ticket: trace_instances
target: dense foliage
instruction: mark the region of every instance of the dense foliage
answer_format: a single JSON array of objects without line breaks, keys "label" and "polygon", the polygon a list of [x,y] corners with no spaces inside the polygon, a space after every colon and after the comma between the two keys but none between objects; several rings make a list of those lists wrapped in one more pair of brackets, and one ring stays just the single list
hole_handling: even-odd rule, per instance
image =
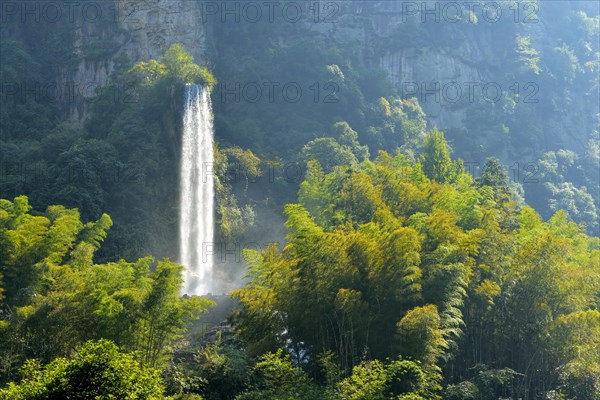
[{"label": "dense foliage", "polygon": [[[440,125],[458,155],[470,164],[483,162],[487,156],[496,156],[509,166],[511,180],[523,186],[523,196],[546,219],[561,208],[575,221],[586,223],[589,233],[598,234],[599,193],[596,100],[600,24],[592,9],[579,2],[544,2],[534,16],[554,23],[545,25],[548,34],[540,36],[538,23],[513,22],[514,6],[510,1],[499,2],[506,17],[493,24],[472,17],[469,24],[419,23],[419,16],[393,28],[386,37],[365,44],[358,33],[364,30],[373,35],[378,5],[357,1],[340,4],[335,21],[344,28],[327,35],[319,33],[332,24],[325,21],[314,22],[311,14],[294,25],[283,19],[262,19],[257,23],[240,23],[233,18],[208,18],[206,59],[193,60],[180,45],[164,48],[166,54],[134,64],[124,56],[129,34],[115,24],[114,3],[101,1],[103,18],[91,23],[69,21],[65,24],[7,13],[0,29],[0,84],[4,90],[0,100],[0,194],[4,199],[26,194],[38,210],[56,203],[78,208],[85,219],[96,219],[105,211],[118,223],[97,256],[104,261],[114,260],[115,253],[134,260],[149,253],[175,258],[177,170],[183,83],[196,82],[213,87],[216,135],[221,149],[240,147],[263,159],[262,170],[274,167],[275,183],[264,177],[248,189],[246,179],[233,180],[220,197],[219,209],[223,238],[244,240],[269,231],[265,225],[273,208],[278,211],[294,199],[300,180],[282,177],[284,167],[294,162],[302,166],[306,156],[317,157],[315,146],[329,148],[336,158],[351,163],[349,143],[332,143],[337,131],[331,127],[343,120],[355,132],[358,143],[368,146],[371,156],[382,150],[394,153],[397,147],[408,153],[418,151],[427,123],[424,109],[433,107],[421,93],[406,96],[399,85],[391,85],[377,57],[406,48],[454,54],[456,47],[482,46],[476,38],[489,36],[499,63],[476,63],[486,77],[513,94],[494,104],[486,101],[454,104],[450,108],[464,111],[464,119],[459,128]],[[78,79],[81,69],[96,72],[99,80],[89,89],[78,88],[73,96],[67,89],[69,79]],[[303,93],[297,102],[287,101],[282,88],[287,84],[299,85]],[[524,102],[532,92],[523,86],[528,82],[536,83],[539,102]],[[258,102],[243,94],[254,85],[260,86],[262,95]],[[554,161],[547,154],[569,154]],[[58,95],[53,90],[56,80],[60,82]],[[363,153],[352,151],[360,163]],[[531,6],[520,5],[523,14]]]},{"label": "dense foliage", "polygon": [[[306,2],[339,6],[336,21],[314,21],[311,14],[292,24],[284,18],[241,23],[235,18],[212,18],[202,29],[201,57],[194,59],[182,45],[162,43],[162,22],[153,23],[155,2],[140,2],[155,32],[146,39],[165,54],[132,61],[126,56],[131,33],[111,14],[120,2],[79,0],[102,8],[103,19],[62,23],[10,13],[10,7],[45,3],[18,0],[2,6],[0,50],[0,399],[58,399],[81,398],[207,400],[342,400],[405,399],[492,400],[501,399],[588,400],[600,398],[600,155],[598,115],[600,19],[594,2],[498,0],[505,17],[493,24],[466,10],[458,23],[423,21],[418,13],[399,24],[386,18],[388,1]],[[236,289],[228,300],[181,296],[183,267],[168,259],[177,257],[178,166],[184,85],[199,84],[210,88],[214,112],[217,241],[227,249],[260,242],[259,250],[244,250],[244,261],[218,267],[217,276]],[[402,78],[422,76],[426,68],[440,68],[449,81],[474,75],[500,85],[509,95],[496,102],[481,100],[433,105],[422,92],[405,95]],[[52,92],[53,84],[83,79],[88,73],[98,81],[88,93]],[[427,61],[394,71],[388,64],[413,58]],[[460,123],[445,127],[449,110],[459,115]],[[263,92],[256,102],[248,89],[258,88]],[[226,302],[236,303],[214,321]]]},{"label": "dense foliage", "polygon": [[[6,398],[62,398],[70,393],[161,398],[163,391],[179,398],[234,399],[429,399],[558,398],[591,399],[600,395],[599,363],[600,339],[600,241],[569,220],[561,210],[545,223],[531,207],[518,205],[502,164],[490,158],[480,179],[474,180],[450,154],[443,133],[435,130],[426,134],[420,155],[414,160],[402,153],[392,156],[382,151],[373,161],[331,164],[326,174],[316,159],[309,160],[306,180],[301,184],[297,203],[286,206],[288,236],[282,250],[273,245],[262,252],[247,250],[245,256],[250,266],[247,286],[232,293],[241,302],[231,321],[238,336],[200,342],[186,334],[186,342],[175,342],[211,302],[197,297],[179,297],[182,267],[167,260],[158,263],[149,257],[132,262],[93,264],[93,258],[113,221],[105,214],[96,222],[82,223],[77,210],[52,205],[45,213],[32,213],[26,197],[0,201],[1,289],[3,312],[0,322],[2,379],[13,382],[0,393]],[[257,164],[251,153],[233,149],[222,156],[244,159],[249,166]],[[343,124],[333,128],[351,143],[352,130]]]},{"label": "dense foliage", "polygon": [[22,368],[23,380],[19,385],[11,383],[7,389],[0,391],[0,398],[10,400],[91,398],[139,399],[156,400],[165,398],[161,395],[163,390],[157,370],[149,368],[141,368],[133,357],[118,352],[118,348],[109,341],[102,340],[97,342],[88,342],[80,349],[76,358],[71,360],[62,358],[55,359],[47,365],[43,367],[35,361],[30,361]]},{"label": "dense foliage", "polygon": [[108,215],[103,215],[98,221],[82,224],[77,210],[52,205],[44,214],[31,214],[26,196],[20,196],[13,201],[0,200],[0,241],[3,250],[0,256],[3,295],[0,319],[0,372],[2,381],[13,378],[18,368],[29,358],[49,362],[58,357],[67,356],[88,340],[109,339],[126,351],[135,351],[140,364],[152,367],[161,366],[168,354],[171,346],[190,320],[197,318],[212,302],[197,297],[179,298],[183,267],[167,260],[157,262],[149,256],[134,262],[122,261],[100,265],[92,263],[94,252],[98,249],[112,223]]},{"label": "dense foliage", "polygon": [[[382,149],[393,154],[398,147],[408,150],[422,143],[426,110],[429,124],[443,130],[456,153],[471,165],[483,166],[487,157],[498,157],[509,167],[511,180],[523,186],[523,195],[546,219],[559,209],[564,209],[571,219],[587,224],[588,233],[598,235],[599,185],[598,130],[600,47],[600,22],[597,5],[579,1],[502,0],[489,5],[490,14],[469,12],[469,7],[484,8],[480,3],[456,2],[446,7],[443,2],[383,2],[357,1],[323,3],[318,19],[308,7],[299,23],[290,23],[284,18],[265,19],[255,23],[241,23],[233,18],[214,18],[215,72],[219,80],[214,97],[216,127],[219,139],[227,143],[250,148],[262,158],[292,160],[310,140],[331,148],[328,131],[334,123],[345,121],[357,132],[359,143],[368,145],[372,156]],[[546,152],[575,151],[569,172],[556,175],[542,157]],[[499,101],[491,101],[482,95],[467,96],[470,81],[499,88],[503,93]],[[452,103],[432,94],[436,85],[459,85],[463,95]],[[304,94],[296,103],[285,99],[282,88],[287,84],[297,84]],[[262,87],[262,98],[253,102],[243,91],[255,83]],[[400,10],[415,8],[422,11],[426,6],[431,12],[425,15],[417,12],[401,17]],[[456,121],[445,121],[444,114],[456,113]],[[406,85],[417,84],[418,90],[407,93]],[[270,85],[275,85],[273,102],[268,95]],[[452,20],[455,13],[461,15],[460,21]]]},{"label": "dense foliage", "polygon": [[[402,357],[418,361],[429,380],[453,383],[453,394],[471,386],[480,398],[532,398],[551,388],[559,388],[570,398],[596,398],[600,393],[597,356],[599,334],[600,240],[586,236],[581,227],[569,221],[561,210],[546,223],[529,207],[518,207],[512,198],[506,174],[495,160],[489,160],[482,178],[475,181],[450,159],[442,133],[429,132],[419,162],[413,162],[400,153],[393,157],[383,152],[372,162],[365,161],[354,170],[339,166],[326,175],[316,161],[310,163],[306,180],[300,186],[299,203],[286,206],[288,237],[282,250],[274,246],[261,253],[248,251],[250,283],[234,293],[243,305],[235,319],[239,333],[256,355],[282,347],[291,353],[298,363],[313,368],[321,353],[334,352],[341,371],[348,371],[366,360]],[[481,389],[477,381],[482,373],[497,381],[491,389]]]}]

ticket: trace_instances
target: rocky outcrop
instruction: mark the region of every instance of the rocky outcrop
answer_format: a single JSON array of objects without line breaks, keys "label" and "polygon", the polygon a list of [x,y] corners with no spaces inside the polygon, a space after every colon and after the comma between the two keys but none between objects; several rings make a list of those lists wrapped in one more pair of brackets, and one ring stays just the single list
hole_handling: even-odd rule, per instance
[{"label": "rocky outcrop", "polygon": [[186,0],[115,0],[117,13],[119,17],[117,23],[119,29],[126,32],[127,39],[123,46],[122,50],[135,62],[142,60],[159,59],[171,44],[178,43],[183,44],[186,49],[199,62],[204,58],[206,27],[202,20],[201,9],[201,2]]},{"label": "rocky outcrop", "polygon": [[[495,97],[498,88],[503,96],[510,95],[514,89],[511,85],[515,82],[522,93],[526,81],[507,81],[507,70],[516,71],[517,66],[509,63],[515,60],[515,35],[522,27],[514,22],[514,14],[505,13],[500,21],[493,22],[494,14],[478,8],[472,15],[461,9],[460,18],[455,22],[457,10],[440,8],[446,3],[437,1],[419,2],[357,0],[353,1],[312,1],[303,22],[308,31],[321,34],[343,46],[348,44],[360,52],[360,58],[366,67],[381,68],[387,75],[390,83],[405,97],[417,97],[428,117],[430,127],[459,131],[465,129],[467,114],[475,103]],[[182,43],[201,65],[207,62],[207,48],[211,48],[210,24],[219,23],[220,18],[213,16],[206,21],[202,13],[205,2],[189,0],[110,0],[101,22],[79,21],[75,31],[75,51],[80,61],[75,67],[62,68],[57,75],[61,85],[69,83],[77,87],[76,95],[68,107],[73,121],[82,121],[88,112],[90,102],[97,95],[94,89],[105,86],[112,70],[115,56],[124,53],[134,62],[159,58],[172,43]],[[585,140],[581,140],[591,129],[588,125],[572,124],[561,115],[552,126],[561,134],[547,140],[564,140],[556,145],[580,151]],[[541,21],[526,28],[536,43],[543,42],[548,35],[546,25]],[[108,46],[107,53],[95,58],[86,53],[86,48],[98,41],[115,42],[114,48]],[[416,6],[438,11],[426,15],[427,23],[422,22],[420,15],[410,8]],[[489,85],[489,92],[483,93],[483,85]],[[488,134],[499,136],[501,132],[494,131]],[[313,9],[320,9],[317,19]],[[518,18],[526,18],[523,12]]]},{"label": "rocky outcrop", "polygon": [[[527,95],[534,93],[535,103],[530,105],[530,113],[542,115],[536,128],[524,127],[519,136],[528,136],[532,140],[525,146],[521,143],[509,144],[507,150],[513,154],[502,158],[528,157],[521,150],[526,149],[534,154],[548,148],[566,148],[581,152],[585,151],[588,134],[594,130],[593,121],[566,117],[564,105],[550,99],[553,83],[546,71],[537,76],[519,66],[516,50],[516,37],[520,34],[529,36],[543,58],[542,50],[560,46],[545,14],[553,5],[541,4],[536,10],[521,2],[518,11],[507,7],[498,13],[493,8],[501,2],[495,2],[487,8],[477,1],[471,14],[465,7],[459,10],[453,6],[467,3],[431,1],[356,1],[336,2],[339,6],[330,23],[309,21],[310,29],[326,35],[338,44],[358,44],[364,65],[384,70],[391,84],[404,97],[417,97],[426,114],[430,126],[457,133],[468,129],[467,115],[482,102],[493,103],[498,110],[512,101],[523,102]],[[493,129],[491,120],[489,132],[477,132],[477,141],[490,144],[506,133],[499,124]],[[566,100],[579,103],[571,109],[590,110],[583,115],[593,115],[599,103],[585,100],[586,92],[579,97],[571,96]],[[573,1],[560,7],[586,11],[591,16],[598,15],[598,5]]]},{"label": "rocky outcrop", "polygon": [[[114,66],[114,58],[122,53],[126,54],[132,63],[160,58],[171,45],[177,43],[183,44],[199,63],[205,62],[205,49],[206,25],[202,22],[200,2],[187,0],[113,0],[107,2],[97,18],[86,18],[84,13],[74,14],[79,18],[75,21],[74,32],[74,52],[80,61],[75,65],[63,66],[57,70],[57,79],[60,87],[70,88],[71,92],[64,91],[63,99],[72,123],[79,124],[84,120],[89,110],[89,106],[107,83]],[[107,47],[101,55],[91,54],[85,49],[97,47],[100,43]]]}]

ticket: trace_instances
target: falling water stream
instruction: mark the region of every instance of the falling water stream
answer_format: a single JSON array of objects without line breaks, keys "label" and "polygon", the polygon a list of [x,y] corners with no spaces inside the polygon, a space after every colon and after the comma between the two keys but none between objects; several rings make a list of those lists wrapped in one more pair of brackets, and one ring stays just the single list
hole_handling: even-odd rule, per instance
[{"label": "falling water stream", "polygon": [[191,295],[200,295],[210,293],[212,289],[213,269],[212,248],[214,236],[214,192],[213,165],[213,132],[212,113],[209,90],[200,86],[188,84],[186,88],[186,93],[183,128],[180,181],[180,216],[179,220],[180,234],[180,263],[186,267],[184,278],[185,282],[183,293]]}]

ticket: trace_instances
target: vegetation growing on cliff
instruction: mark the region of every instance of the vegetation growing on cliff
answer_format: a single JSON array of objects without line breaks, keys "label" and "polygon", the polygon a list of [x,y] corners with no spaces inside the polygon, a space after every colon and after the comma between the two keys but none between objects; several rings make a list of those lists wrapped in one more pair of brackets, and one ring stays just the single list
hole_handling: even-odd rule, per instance
[{"label": "vegetation growing on cliff", "polygon": [[[588,2],[498,2],[505,17],[490,25],[487,15],[470,12],[454,25],[416,14],[399,24],[381,17],[382,2],[340,2],[340,19],[333,24],[281,20],[240,23],[233,18],[217,18],[207,25],[206,54],[195,60],[180,43],[168,47],[155,36],[165,54],[135,63],[125,56],[129,33],[112,20],[78,26],[2,13],[0,47],[0,399],[108,398],[237,400],[508,399],[584,400],[600,398],[600,241],[598,233],[600,151],[597,118],[600,19]],[[199,84],[210,87],[215,113],[215,180],[218,241],[235,245],[280,240],[261,250],[247,250],[233,275],[241,275],[248,267],[246,279],[231,294],[237,302],[229,319],[206,333],[201,317],[216,303],[205,298],[180,296],[183,267],[176,263],[179,146],[184,85]],[[501,87],[505,95],[498,101],[463,99],[448,106],[461,117],[459,125],[446,129],[435,107],[429,116],[423,87],[407,96],[403,83],[385,63],[397,54],[451,58]],[[107,82],[72,97],[66,87],[53,92],[55,82],[95,72]],[[451,81],[465,71],[430,59]],[[105,17],[113,2],[100,2]]]},{"label": "vegetation growing on cliff", "polygon": [[210,90],[216,84],[216,80],[214,76],[207,68],[203,68],[194,63],[193,57],[185,51],[182,45],[176,43],[168,49],[160,61],[152,60],[146,62],[142,61],[133,66],[130,72],[139,77],[147,85],[153,85],[160,79],[169,79],[187,84],[199,84],[208,87]]}]

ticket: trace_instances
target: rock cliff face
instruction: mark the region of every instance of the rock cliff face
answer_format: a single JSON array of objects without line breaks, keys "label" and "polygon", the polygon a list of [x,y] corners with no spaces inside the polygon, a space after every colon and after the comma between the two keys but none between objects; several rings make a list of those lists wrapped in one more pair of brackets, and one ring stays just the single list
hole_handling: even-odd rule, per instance
[{"label": "rock cliff face", "polygon": [[[69,113],[74,123],[80,122],[87,115],[89,102],[96,98],[95,90],[106,86],[114,65],[113,59],[120,54],[126,54],[133,63],[159,58],[172,44],[180,43],[200,62],[205,61],[205,49],[206,25],[202,23],[201,10],[201,2],[186,0],[111,0],[106,2],[98,18],[86,19],[80,15],[74,26],[74,50],[81,60],[75,68],[60,68],[58,78],[61,85],[72,85],[76,88],[75,95],[69,107]],[[85,48],[101,40],[115,42],[108,53],[99,58],[86,57]]]},{"label": "rock cliff face", "polygon": [[134,62],[142,60],[157,59],[174,43],[180,43],[199,61],[203,59],[205,46],[205,25],[202,21],[201,8],[201,2],[186,0],[116,0],[116,5],[118,16],[118,28],[127,32],[128,39],[124,44],[123,49]]},{"label": "rock cliff face", "polygon": [[[338,43],[359,43],[365,65],[382,68],[386,72],[390,84],[398,89],[401,94],[407,97],[414,95],[418,97],[431,125],[437,127],[462,126],[466,111],[465,102],[454,101],[456,87],[447,85],[457,83],[466,98],[470,83],[483,83],[494,82],[495,67],[510,49],[513,44],[509,38],[504,38],[508,46],[499,46],[494,37],[494,24],[489,24],[488,29],[480,29],[476,35],[471,35],[472,30],[461,11],[460,21],[447,10],[440,8],[440,2],[405,2],[399,1],[361,1],[339,2],[329,24],[325,23],[315,24],[313,29],[329,36]],[[425,28],[425,24],[447,34],[451,25],[455,30],[463,29],[466,33],[446,38],[442,47],[438,43],[426,41],[418,37]],[[418,13],[420,8],[434,10],[438,7],[437,13],[427,15],[424,23]],[[440,85],[438,93],[434,94],[436,85]],[[427,95],[421,92],[432,93]]]},{"label": "rock cliff face", "polygon": [[486,82],[489,72],[474,67],[465,62],[462,57],[479,49],[462,45],[464,52],[458,49],[455,54],[430,48],[425,48],[418,51],[414,48],[386,52],[380,56],[380,65],[387,73],[391,84],[398,87],[403,95],[410,95],[414,93],[418,97],[431,125],[440,128],[462,126],[467,107],[453,108],[453,99],[468,95],[468,87],[471,83]]},{"label": "rock cliff face", "polygon": [[[381,68],[386,72],[390,83],[405,97],[416,96],[427,115],[430,126],[456,132],[467,129],[467,116],[479,102],[500,97],[513,100],[515,91],[525,94],[531,79],[508,77],[506,71],[515,71],[515,36],[525,28],[535,44],[545,43],[551,34],[537,10],[520,8],[518,13],[506,9],[500,18],[492,8],[475,7],[471,14],[464,9],[444,8],[444,2],[435,1],[421,2],[356,0],[352,1],[313,1],[311,9],[321,9],[320,18],[315,19],[313,12],[302,22],[314,33],[320,34],[339,44],[356,46],[366,67]],[[79,96],[69,109],[73,121],[81,121],[87,113],[89,100],[95,96],[93,88],[105,86],[112,69],[114,57],[121,53],[126,53],[132,62],[159,58],[172,43],[182,43],[198,62],[205,64],[211,52],[211,24],[222,23],[218,16],[203,21],[204,2],[188,0],[110,0],[101,24],[82,21],[75,29],[75,51],[82,59],[75,69],[62,69],[58,77],[62,83],[73,82],[80,87]],[[538,136],[532,136],[534,142],[555,141],[554,147],[585,151],[586,136],[594,129],[590,121],[573,121],[562,114],[561,105],[547,104],[546,115],[556,115],[544,121],[552,128],[538,127]],[[109,55],[94,59],[85,56],[85,47],[98,40],[112,41],[116,43]],[[549,83],[531,76],[543,103]],[[597,104],[582,95],[568,99],[584,107],[593,107]],[[586,10],[591,15],[597,15],[597,6],[572,1],[573,7]],[[494,141],[481,131],[478,137],[486,144]],[[501,129],[497,129],[487,135],[501,137]],[[434,10],[422,16],[421,10]],[[532,18],[532,23],[523,23]],[[533,153],[535,146],[529,148]]]},{"label": "rock cliff face", "polygon": [[[598,99],[592,99],[593,87],[589,91],[585,84],[576,89],[577,82],[570,83],[577,96],[558,91],[556,83],[563,78],[556,72],[543,69],[540,74],[535,74],[520,65],[515,51],[517,35],[529,36],[543,64],[555,56],[554,50],[562,45],[554,19],[556,3],[540,2],[535,4],[519,3],[519,7],[505,5],[502,9],[494,8],[503,2],[494,2],[489,6],[477,1],[471,11],[444,4],[463,5],[467,3],[431,1],[361,1],[339,2],[332,23],[315,24],[314,29],[328,36],[337,43],[358,43],[365,64],[383,69],[392,85],[404,97],[416,96],[426,114],[430,126],[456,133],[469,129],[468,114],[475,115],[474,109],[487,102],[497,109],[528,100],[534,101],[520,108],[522,113],[541,116],[535,129],[529,126],[532,143],[511,143],[512,153],[500,155],[506,160],[528,156],[519,152],[519,148],[527,148],[532,155],[549,148],[566,148],[585,153],[588,135],[598,127],[593,119],[574,118],[568,116],[575,114],[592,116],[598,113]],[[585,11],[590,17],[599,15],[599,5],[592,2],[561,1],[559,15],[572,11]],[[503,135],[503,126],[493,131],[476,133],[481,143],[494,143],[495,138]],[[513,118],[513,128],[520,124],[518,111],[503,119]],[[492,154],[498,149],[486,149]]]}]

